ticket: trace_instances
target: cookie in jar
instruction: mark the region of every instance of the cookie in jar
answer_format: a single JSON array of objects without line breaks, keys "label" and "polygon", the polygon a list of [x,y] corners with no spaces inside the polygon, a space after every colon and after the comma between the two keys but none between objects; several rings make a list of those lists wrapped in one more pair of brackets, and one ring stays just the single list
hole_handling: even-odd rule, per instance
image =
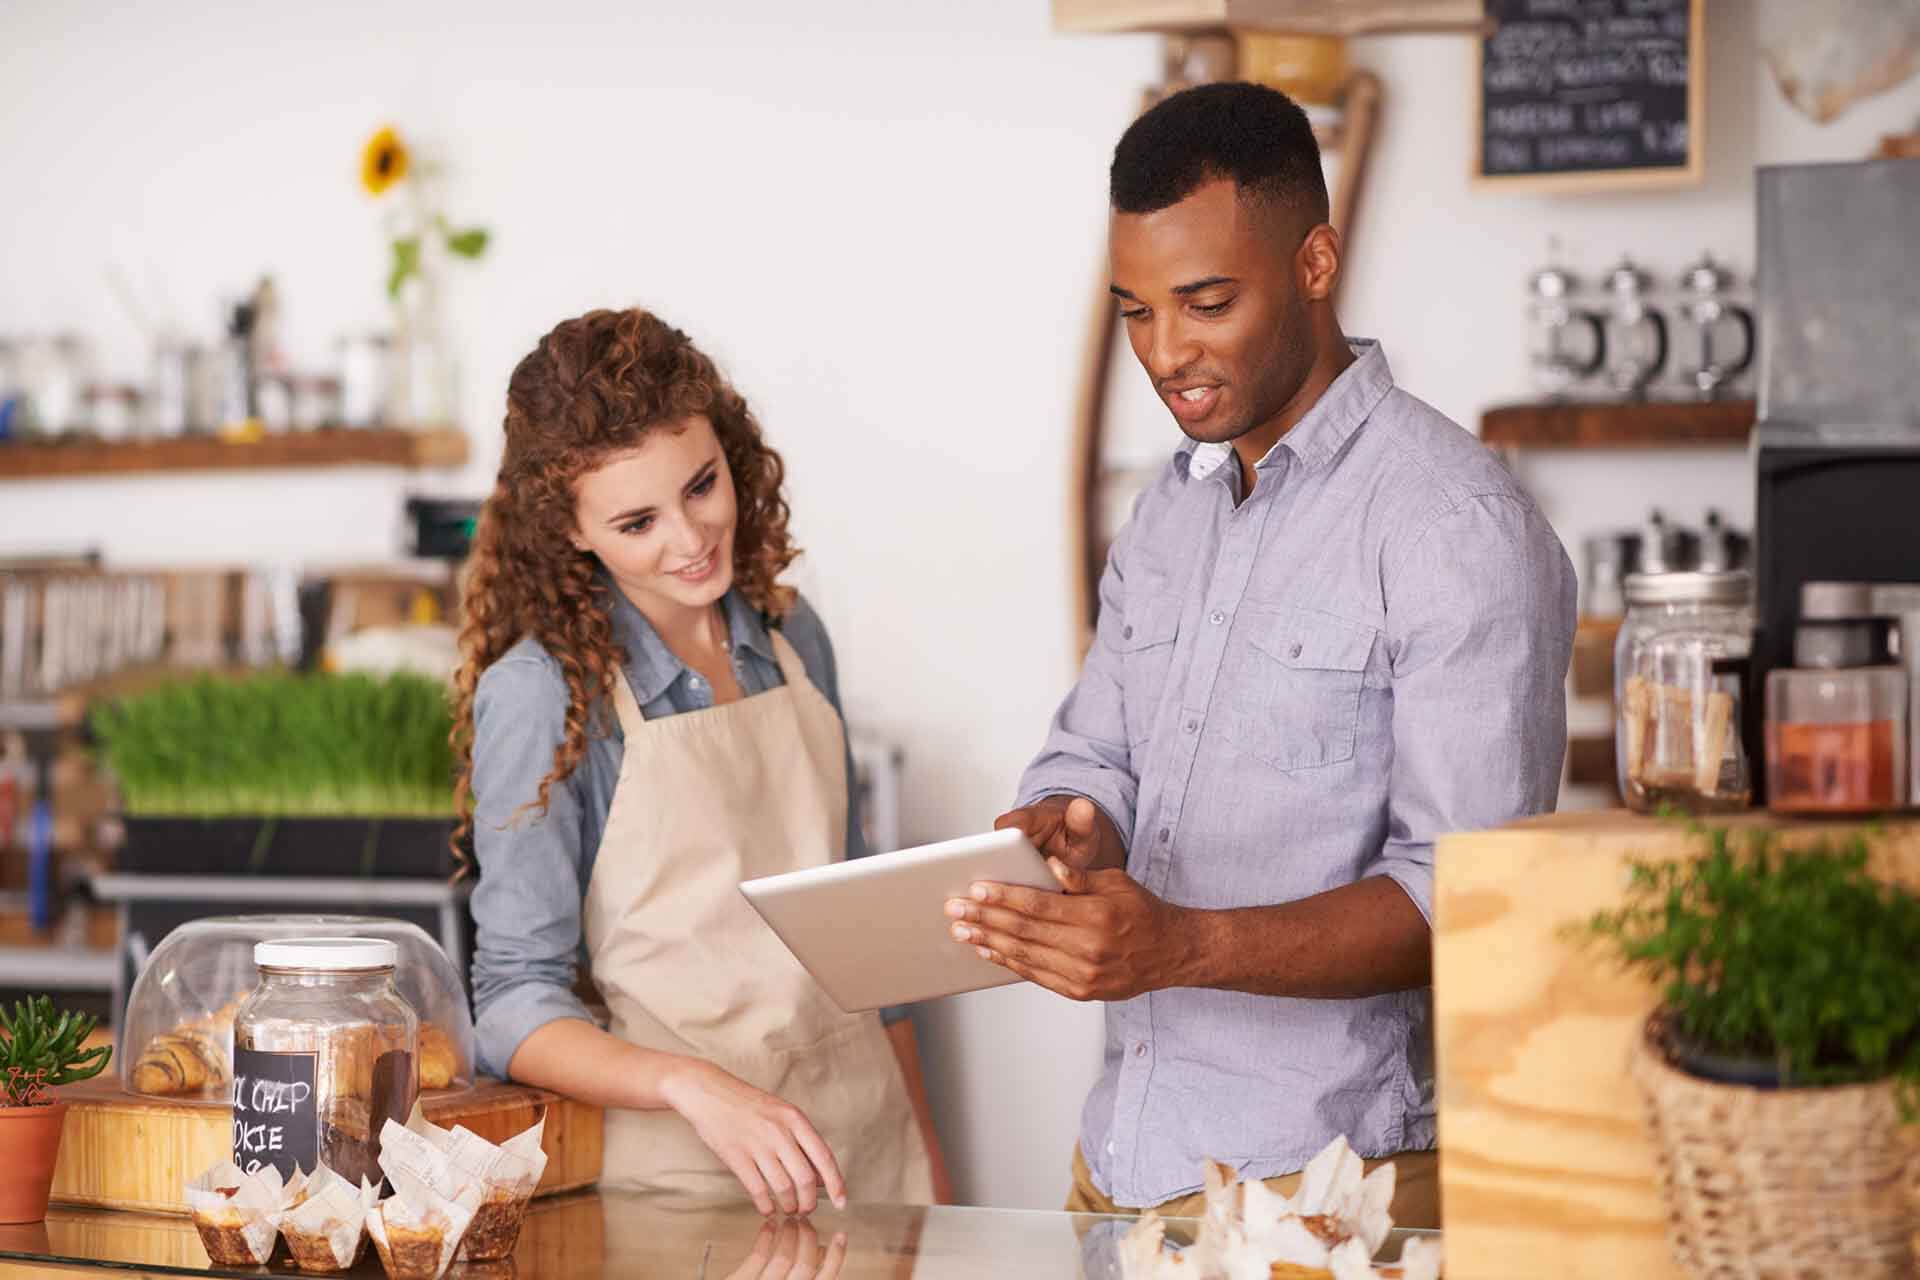
[{"label": "cookie in jar", "polygon": [[378,1185],[381,1128],[388,1117],[404,1123],[418,1093],[419,1017],[393,984],[399,950],[390,940],[327,936],[261,942],[254,948],[260,983],[235,1012],[232,1057],[233,1159],[245,1170],[272,1163],[287,1177],[297,1168],[311,1173],[321,1163],[352,1184],[365,1177]]}]

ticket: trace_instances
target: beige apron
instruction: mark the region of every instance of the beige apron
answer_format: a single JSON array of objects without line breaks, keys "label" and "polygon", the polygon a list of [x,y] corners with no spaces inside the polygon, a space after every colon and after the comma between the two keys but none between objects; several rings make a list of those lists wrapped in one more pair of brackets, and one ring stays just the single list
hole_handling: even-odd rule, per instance
[{"label": "beige apron", "polygon": [[[847,818],[844,737],[839,715],[811,681],[791,646],[777,631],[770,633],[785,686],[698,711],[647,722],[624,677],[613,680],[615,706],[625,738],[623,762],[586,896],[585,933],[595,980],[609,1009],[613,1034],[639,1046],[706,1059],[801,1109],[829,1144],[855,1201],[927,1203],[933,1198],[929,1160],[893,1049],[876,1013],[843,1014],[737,891],[742,880],[838,861],[844,856]],[[603,1184],[738,1195],[737,1180],[675,1111],[607,1111]]]}]

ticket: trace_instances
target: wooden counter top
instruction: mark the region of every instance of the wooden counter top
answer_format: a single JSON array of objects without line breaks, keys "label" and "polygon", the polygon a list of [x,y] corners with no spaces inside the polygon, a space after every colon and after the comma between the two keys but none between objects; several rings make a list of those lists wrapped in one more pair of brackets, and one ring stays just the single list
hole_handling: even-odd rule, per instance
[{"label": "wooden counter top", "polygon": [[[1684,823],[1613,810],[1549,816],[1482,833],[1445,837],[1436,847],[1435,942],[1435,1024],[1447,1275],[1456,1279],[1683,1280],[1668,1253],[1652,1143],[1644,1126],[1641,1100],[1626,1075],[1628,1045],[1657,1000],[1651,983],[1624,973],[1605,952],[1584,950],[1559,934],[1562,926],[1620,904],[1629,860],[1697,855],[1703,843]],[[1882,878],[1920,889],[1920,818],[1889,819],[1870,837],[1874,869]],[[1714,822],[1737,829],[1777,828],[1791,841],[1862,829],[1861,824],[1786,822],[1760,813]]]}]

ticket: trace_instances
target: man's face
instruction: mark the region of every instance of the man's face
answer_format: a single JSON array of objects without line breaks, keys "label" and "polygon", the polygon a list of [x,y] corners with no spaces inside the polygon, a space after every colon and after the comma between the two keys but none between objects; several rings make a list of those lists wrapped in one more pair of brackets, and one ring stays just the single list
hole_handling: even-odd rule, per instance
[{"label": "man's face", "polygon": [[1132,348],[1185,434],[1198,442],[1229,442],[1278,417],[1297,396],[1314,362],[1308,312],[1295,266],[1299,237],[1288,230],[1290,215],[1241,199],[1231,179],[1208,182],[1182,201],[1159,211],[1139,215],[1114,212],[1110,221],[1111,283]]}]

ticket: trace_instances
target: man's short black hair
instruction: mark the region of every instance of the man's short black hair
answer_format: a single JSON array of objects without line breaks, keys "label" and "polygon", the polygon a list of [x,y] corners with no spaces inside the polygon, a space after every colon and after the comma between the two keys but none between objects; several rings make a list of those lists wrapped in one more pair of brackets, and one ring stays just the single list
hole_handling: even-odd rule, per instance
[{"label": "man's short black hair", "polygon": [[1231,178],[1244,196],[1304,214],[1310,224],[1328,220],[1328,198],[1318,145],[1305,112],[1283,92],[1249,82],[1219,82],[1194,87],[1169,96],[1141,116],[1126,130],[1116,147],[1110,171],[1110,199],[1114,211],[1130,214],[1151,213],[1180,202],[1206,182]]}]

